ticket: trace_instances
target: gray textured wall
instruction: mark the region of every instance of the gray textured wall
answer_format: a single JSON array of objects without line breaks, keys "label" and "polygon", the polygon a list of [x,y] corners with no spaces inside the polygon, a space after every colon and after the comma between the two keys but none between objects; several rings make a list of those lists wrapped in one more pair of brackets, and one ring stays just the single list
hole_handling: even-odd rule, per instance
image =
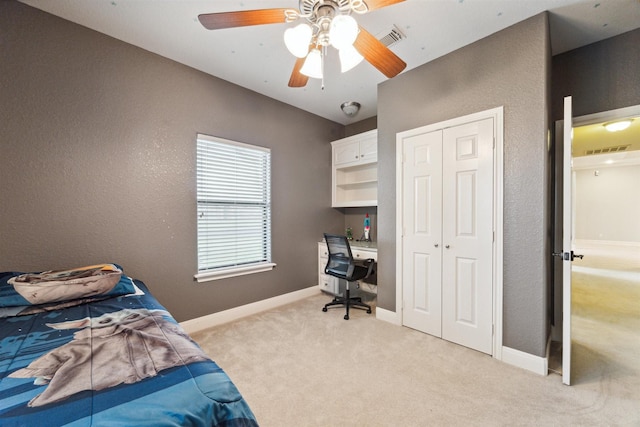
[{"label": "gray textured wall", "polygon": [[377,115],[369,118],[361,120],[361,121],[347,125],[345,131],[345,137],[350,136],[372,130],[377,128]]},{"label": "gray textured wall", "polygon": [[[286,105],[17,2],[0,3],[0,156],[3,166],[0,171],[0,270],[30,271],[104,262],[119,262],[129,275],[143,280],[180,321],[312,286],[317,283],[317,242],[325,231],[343,230],[343,213],[331,208],[331,146],[328,142],[345,136],[343,126]],[[192,280],[196,270],[195,139],[198,132],[272,148],[273,230],[273,260],[279,265],[271,272],[198,284]]]},{"label": "gray textured wall", "polygon": [[402,131],[504,105],[504,328],[503,345],[539,356],[544,356],[548,326],[547,307],[547,281],[548,267],[545,252],[548,244],[547,195],[549,154],[547,150],[550,59],[547,14],[541,14],[403,74],[380,85],[378,94],[379,174],[378,239],[379,254],[378,287],[378,306],[395,312],[396,190],[395,168],[396,133]]},{"label": "gray textured wall", "polygon": [[572,96],[574,117],[612,110],[640,104],[640,28],[575,50],[552,57],[552,77],[553,99],[552,108],[553,120],[562,120],[563,112],[563,97]]}]

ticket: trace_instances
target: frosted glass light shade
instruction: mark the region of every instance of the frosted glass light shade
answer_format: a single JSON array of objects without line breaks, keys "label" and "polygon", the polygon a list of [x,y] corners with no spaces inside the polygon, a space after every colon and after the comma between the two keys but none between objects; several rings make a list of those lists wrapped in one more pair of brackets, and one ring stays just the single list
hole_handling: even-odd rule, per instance
[{"label": "frosted glass light shade", "polygon": [[346,15],[339,15],[332,19],[329,32],[330,42],[332,46],[339,50],[347,46],[352,46],[358,34],[358,25],[356,21],[353,17]]},{"label": "frosted glass light shade", "polygon": [[341,72],[343,73],[350,70],[356,66],[364,59],[362,55],[351,45],[350,45],[339,50],[339,55],[341,67]]},{"label": "frosted glass light shade", "polygon": [[284,33],[284,38],[285,44],[291,54],[299,58],[303,58],[307,55],[309,46],[312,36],[312,29],[307,23],[302,23],[297,26],[292,28],[288,28]]},{"label": "frosted glass light shade", "polygon": [[322,55],[319,49],[313,48],[309,53],[301,69],[300,68],[300,73],[312,78],[320,79],[323,77],[322,62]]},{"label": "frosted glass light shade", "polygon": [[629,120],[624,120],[608,123],[607,122],[604,126],[608,132],[615,132],[627,129],[631,124],[632,120],[628,119]]}]

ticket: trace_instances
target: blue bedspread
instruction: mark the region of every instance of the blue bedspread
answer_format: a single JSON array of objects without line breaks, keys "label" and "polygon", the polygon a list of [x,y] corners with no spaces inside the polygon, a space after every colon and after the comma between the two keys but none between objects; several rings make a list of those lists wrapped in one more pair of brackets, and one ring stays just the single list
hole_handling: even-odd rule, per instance
[{"label": "blue bedspread", "polygon": [[254,416],[232,381],[187,335],[140,281],[134,282],[145,294],[113,297],[59,310],[0,319],[0,426],[154,426],[258,426]]}]

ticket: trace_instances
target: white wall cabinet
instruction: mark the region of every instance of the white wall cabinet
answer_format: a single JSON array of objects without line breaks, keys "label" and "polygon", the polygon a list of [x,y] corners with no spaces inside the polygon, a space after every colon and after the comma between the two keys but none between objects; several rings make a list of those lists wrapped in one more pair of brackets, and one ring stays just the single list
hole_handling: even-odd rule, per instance
[{"label": "white wall cabinet", "polygon": [[332,142],[332,207],[344,207],[377,206],[377,129]]}]

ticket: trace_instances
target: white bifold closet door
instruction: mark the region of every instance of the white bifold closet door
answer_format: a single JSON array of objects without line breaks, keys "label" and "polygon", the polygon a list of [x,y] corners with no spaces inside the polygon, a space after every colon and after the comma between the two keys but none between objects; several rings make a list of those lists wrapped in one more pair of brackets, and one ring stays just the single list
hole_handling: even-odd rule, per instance
[{"label": "white bifold closet door", "polygon": [[493,170],[494,126],[492,117],[478,121],[421,133],[418,129],[413,136],[409,130],[403,138],[403,257],[403,324],[407,326],[486,353],[492,354],[493,302]]}]

